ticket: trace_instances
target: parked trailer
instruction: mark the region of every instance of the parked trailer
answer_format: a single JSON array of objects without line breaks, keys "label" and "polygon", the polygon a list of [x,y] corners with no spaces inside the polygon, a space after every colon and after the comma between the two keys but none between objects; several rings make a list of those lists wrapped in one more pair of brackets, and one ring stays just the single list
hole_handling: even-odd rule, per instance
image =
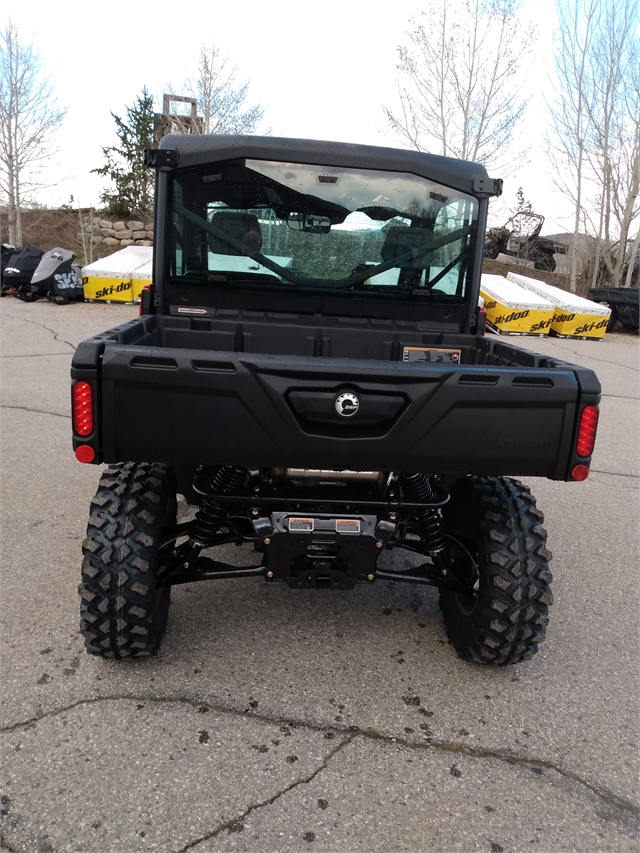
[{"label": "parked trailer", "polygon": [[564,290],[520,274],[509,272],[508,278],[528,290],[539,295],[553,303],[555,307],[549,334],[558,337],[589,339],[602,339],[606,331],[610,316],[610,309]]}]

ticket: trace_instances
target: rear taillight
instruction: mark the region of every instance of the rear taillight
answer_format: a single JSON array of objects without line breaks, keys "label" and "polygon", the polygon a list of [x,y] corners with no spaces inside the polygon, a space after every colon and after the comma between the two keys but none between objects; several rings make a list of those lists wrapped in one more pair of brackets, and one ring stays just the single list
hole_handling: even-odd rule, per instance
[{"label": "rear taillight", "polygon": [[83,463],[91,463],[95,458],[96,454],[94,449],[89,445],[81,445],[76,448],[75,455],[78,460]]},{"label": "rear taillight", "polygon": [[487,318],[485,306],[478,306],[478,320],[479,334],[484,335],[486,334],[486,322]]},{"label": "rear taillight", "polygon": [[593,405],[588,405],[583,409],[581,414],[576,443],[576,454],[581,457],[587,457],[591,455],[593,451],[595,442],[599,413],[598,408]]},{"label": "rear taillight", "polygon": [[92,389],[89,383],[85,381],[74,382],[72,393],[72,407],[73,429],[77,435],[85,437],[91,434],[94,430]]},{"label": "rear taillight", "polygon": [[140,299],[139,316],[143,316],[146,312],[145,311],[145,292],[150,292],[150,285],[144,285],[140,295]]},{"label": "rear taillight", "polygon": [[586,480],[589,474],[589,469],[587,465],[582,464],[578,464],[573,468],[571,472],[571,476],[574,481],[582,481]]}]

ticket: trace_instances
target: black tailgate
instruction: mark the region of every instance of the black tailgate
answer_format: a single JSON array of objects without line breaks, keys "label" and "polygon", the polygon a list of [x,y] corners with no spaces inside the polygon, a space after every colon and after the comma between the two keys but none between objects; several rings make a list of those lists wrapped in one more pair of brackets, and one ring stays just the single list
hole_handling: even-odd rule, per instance
[{"label": "black tailgate", "polygon": [[[371,360],[325,359],[152,348],[106,344],[102,364],[102,429],[105,462],[142,458],[181,464],[232,464],[255,468],[276,466],[475,473],[541,476],[562,480],[567,473],[580,393],[578,381],[572,367],[550,369],[393,363]],[[355,416],[340,417],[334,405],[338,394],[355,393],[360,405]]]}]

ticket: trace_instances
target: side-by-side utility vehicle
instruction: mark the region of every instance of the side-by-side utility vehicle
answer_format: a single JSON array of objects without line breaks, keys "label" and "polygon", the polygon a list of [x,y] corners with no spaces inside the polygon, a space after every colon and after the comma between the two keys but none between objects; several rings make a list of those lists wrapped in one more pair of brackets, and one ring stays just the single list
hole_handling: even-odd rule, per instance
[{"label": "side-by-side utility vehicle", "polygon": [[[577,482],[589,474],[601,389],[592,371],[485,336],[479,293],[488,200],[502,188],[480,165],[411,151],[304,140],[232,136],[170,135],[144,156],[156,173],[154,270],[152,287],[143,293],[141,316],[79,344],[72,365],[73,443],[79,461],[107,465],[91,507],[81,578],[81,627],[89,653],[118,658],[155,654],[165,629],[172,585],[212,579],[257,577],[294,588],[352,589],[358,584],[394,581],[437,587],[448,636],[461,658],[484,664],[509,664],[531,657],[544,637],[551,600],[549,558],[542,516],[528,488],[513,477],[530,476]],[[253,543],[245,568],[226,564],[212,548],[229,543]],[[379,559],[391,549],[411,551],[419,559]],[[177,495],[194,509],[177,518]]]},{"label": "side-by-side utility vehicle", "polygon": [[526,211],[520,211],[510,218],[503,227],[488,229],[485,236],[484,249],[484,256],[490,259],[496,259],[500,253],[510,256],[532,261],[535,269],[553,272],[556,268],[555,254],[567,254],[567,246],[548,237],[541,237],[540,234],[545,220],[544,216]]},{"label": "side-by-side utility vehicle", "polygon": [[588,291],[588,299],[608,305],[611,310],[607,331],[612,331],[619,321],[623,327],[636,332],[640,328],[639,309],[639,287],[622,288],[593,288]]}]

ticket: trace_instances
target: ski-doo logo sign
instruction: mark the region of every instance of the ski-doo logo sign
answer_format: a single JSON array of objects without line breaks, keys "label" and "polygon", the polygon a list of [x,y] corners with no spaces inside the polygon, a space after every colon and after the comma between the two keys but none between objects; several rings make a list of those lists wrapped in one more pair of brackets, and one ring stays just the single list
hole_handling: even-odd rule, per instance
[{"label": "ski-doo logo sign", "polygon": [[524,310],[522,311],[515,311],[505,315],[504,314],[499,316],[493,321],[496,325],[509,323],[517,321],[525,318],[529,315],[530,311],[528,310]]},{"label": "ski-doo logo sign", "polygon": [[533,332],[537,331],[541,331],[550,327],[553,319],[548,319],[546,320],[542,320],[532,325],[530,331]]},{"label": "ski-doo logo sign", "polygon": [[77,274],[73,273],[59,273],[54,275],[54,280],[58,289],[62,290],[74,288],[79,286],[79,280]]},{"label": "ski-doo logo sign", "polygon": [[338,414],[344,417],[350,417],[354,415],[358,412],[360,405],[359,399],[354,393],[348,392],[344,392],[337,396],[335,403],[335,409]]},{"label": "ski-doo logo sign", "polygon": [[96,291],[95,297],[96,299],[107,298],[115,293],[119,293],[132,288],[132,284],[129,280],[128,282],[122,282],[117,285],[112,285]]},{"label": "ski-doo logo sign", "polygon": [[609,321],[609,316],[598,322],[594,321],[590,323],[585,324],[576,328],[573,334],[576,335],[586,334],[594,330],[598,330],[608,325]]}]

